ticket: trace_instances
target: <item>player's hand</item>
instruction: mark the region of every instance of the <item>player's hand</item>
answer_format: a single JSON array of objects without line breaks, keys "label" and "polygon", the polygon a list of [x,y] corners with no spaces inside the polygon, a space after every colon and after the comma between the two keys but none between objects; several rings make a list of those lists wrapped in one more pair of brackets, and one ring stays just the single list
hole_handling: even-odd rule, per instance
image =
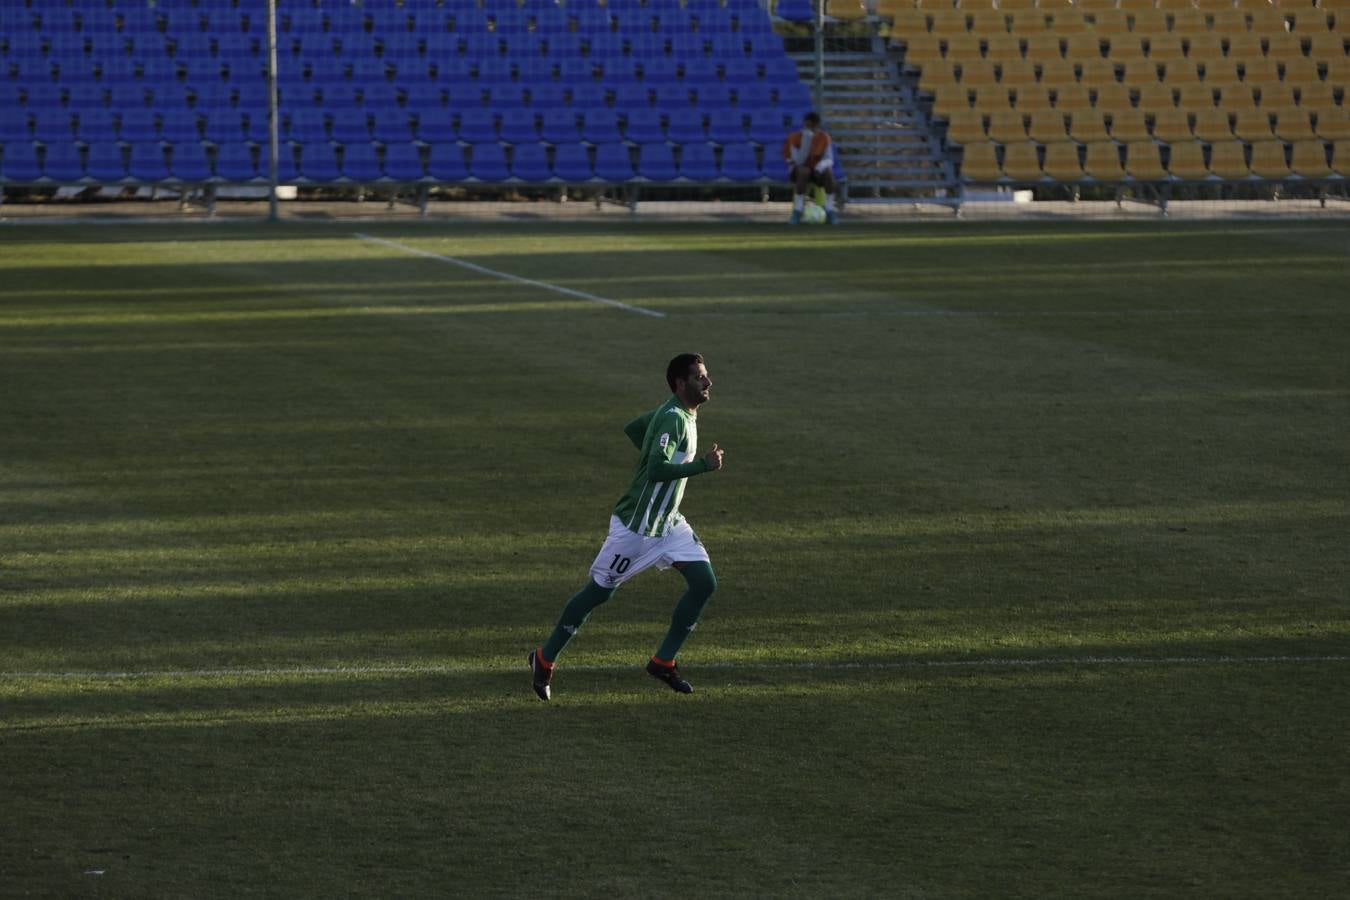
[{"label": "player's hand", "polygon": [[705,455],[704,460],[708,467],[708,471],[715,471],[720,470],[723,466],[723,459],[724,451],[720,449],[718,445],[714,443],[709,452]]}]

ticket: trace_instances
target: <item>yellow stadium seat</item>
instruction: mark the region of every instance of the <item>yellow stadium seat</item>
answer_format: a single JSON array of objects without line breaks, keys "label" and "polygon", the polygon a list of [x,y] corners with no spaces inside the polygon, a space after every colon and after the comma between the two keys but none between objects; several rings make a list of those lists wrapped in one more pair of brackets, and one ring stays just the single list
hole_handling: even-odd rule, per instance
[{"label": "yellow stadium seat", "polygon": [[1185,47],[1179,36],[1162,34],[1151,36],[1148,40],[1148,58],[1156,63],[1171,64],[1178,62],[1184,62],[1187,58]]},{"label": "yellow stadium seat", "polygon": [[1065,52],[1065,58],[1072,61],[1084,61],[1102,58],[1102,43],[1100,38],[1094,34],[1078,34],[1069,36],[1064,40]]},{"label": "yellow stadium seat", "polygon": [[989,113],[988,132],[989,139],[1002,144],[1016,143],[1026,140],[1025,118],[1023,114],[1017,111],[1009,110]]},{"label": "yellow stadium seat", "polygon": [[1195,112],[1194,134],[1199,140],[1210,142],[1232,140],[1233,134],[1228,111],[1215,108],[1201,109]]},{"label": "yellow stadium seat", "polygon": [[1275,84],[1280,82],[1280,75],[1275,61],[1268,59],[1248,60],[1243,65],[1243,80],[1250,85],[1268,84]]},{"label": "yellow stadium seat", "polygon": [[1282,84],[1278,85],[1266,85],[1259,86],[1259,107],[1264,108],[1278,109],[1294,107],[1297,103],[1292,86]]},{"label": "yellow stadium seat", "polygon": [[[1007,23],[1010,33],[1026,37],[1046,32],[1049,28],[1046,14],[1040,11],[1014,11],[1008,18]],[[1071,33],[1072,29],[1060,28],[1054,28],[1053,31],[1058,34]],[[1066,20],[1073,17],[1070,15],[1065,15]],[[1061,18],[1057,16],[1056,22]]]},{"label": "yellow stadium seat", "polygon": [[869,14],[866,6],[862,0],[827,0],[825,14],[830,17],[839,21],[850,22],[866,19]]},{"label": "yellow stadium seat", "polygon": [[1200,81],[1200,72],[1198,67],[1192,60],[1168,62],[1163,68],[1162,80],[1167,83],[1176,86]]},{"label": "yellow stadium seat", "polygon": [[1176,105],[1174,90],[1170,85],[1154,84],[1139,87],[1137,107],[1146,112],[1154,112],[1174,109]]},{"label": "yellow stadium seat", "polygon": [[910,8],[911,9],[898,9],[891,14],[892,21],[891,34],[892,40],[913,34],[929,33],[928,15],[922,10]]},{"label": "yellow stadium seat", "polygon": [[943,47],[946,59],[950,62],[962,62],[968,60],[977,60],[981,57],[979,36],[971,34],[953,34],[940,39]]},{"label": "yellow stadium seat", "polygon": [[1062,111],[1071,112],[1081,110],[1093,109],[1089,88],[1080,84],[1063,84],[1055,87],[1055,108]]},{"label": "yellow stadium seat", "polygon": [[1091,31],[1100,38],[1106,38],[1110,39],[1123,35],[1132,34],[1128,15],[1121,11],[1113,9],[1094,12]]},{"label": "yellow stadium seat", "polygon": [[998,62],[1021,62],[1023,58],[1020,39],[1016,36],[1007,34],[989,36],[985,41],[985,56],[988,60]]},{"label": "yellow stadium seat", "polygon": [[1322,139],[1339,143],[1347,155],[1346,157],[1337,157],[1342,168],[1350,168],[1350,141],[1350,109],[1341,106],[1319,107],[1314,110],[1317,118],[1315,132]]},{"label": "yellow stadium seat", "polygon": [[[1327,74],[1326,81],[1334,86],[1345,90],[1350,84],[1350,58],[1333,59],[1327,62]],[[1350,15],[1346,15],[1345,19],[1350,20]]]},{"label": "yellow stadium seat", "polygon": [[1176,11],[1193,11],[1195,7],[1194,3],[1189,0],[1157,0],[1156,5],[1158,9],[1171,12]]},{"label": "yellow stadium seat", "polygon": [[978,58],[962,60],[957,63],[960,69],[960,81],[963,86],[970,87],[982,87],[992,85],[997,83],[996,71],[993,65]]},{"label": "yellow stadium seat", "polygon": [[974,107],[986,114],[997,112],[1008,112],[1012,106],[1009,89],[1000,85],[989,85],[974,90],[975,98]]},{"label": "yellow stadium seat", "polygon": [[1118,110],[1111,113],[1111,127],[1110,134],[1113,140],[1123,143],[1146,141],[1150,139],[1150,134],[1147,127],[1145,115],[1137,110]]},{"label": "yellow stadium seat", "polygon": [[952,143],[964,145],[987,141],[982,114],[975,110],[965,110],[958,113],[954,113],[948,116],[947,140]]},{"label": "yellow stadium seat", "polygon": [[[1070,10],[1074,10],[1076,5],[1072,0],[1041,0],[1037,5],[1040,9],[1048,11],[1054,14],[1060,14]],[[1000,2],[1000,6],[1004,5]]]},{"label": "yellow stadium seat", "polygon": [[1277,140],[1266,140],[1252,143],[1251,173],[1258,177],[1271,180],[1287,179],[1291,174],[1287,160],[1285,144]]},{"label": "yellow stadium seat", "polygon": [[1221,60],[1225,58],[1220,38],[1212,34],[1190,36],[1186,41],[1187,54],[1190,59],[1197,62],[1206,62],[1214,60]]},{"label": "yellow stadium seat", "polygon": [[1029,125],[1026,134],[1030,139],[1043,144],[1066,140],[1068,136],[1066,127],[1065,114],[1054,110],[1030,114]]},{"label": "yellow stadium seat", "polygon": [[971,108],[970,91],[956,84],[951,84],[942,87],[934,92],[934,100],[933,107],[935,115],[944,116],[966,110]]},{"label": "yellow stadium seat", "polygon": [[1194,35],[1203,35],[1209,33],[1209,22],[1204,14],[1194,9],[1178,10],[1169,14],[1171,25],[1170,30],[1172,34],[1185,36]]},{"label": "yellow stadium seat", "polygon": [[1290,167],[1293,173],[1306,179],[1325,179],[1333,176],[1333,172],[1327,162],[1326,146],[1318,140],[1296,142],[1292,144],[1292,157]]},{"label": "yellow stadium seat", "polygon": [[1262,43],[1262,35],[1252,33],[1238,35],[1227,36],[1228,50],[1227,57],[1240,63],[1256,59],[1264,59],[1266,55]]},{"label": "yellow stadium seat", "polygon": [[1087,144],[1111,140],[1111,136],[1107,131],[1103,114],[1096,111],[1091,112],[1079,112],[1072,115],[1070,125],[1070,136],[1075,142]]},{"label": "yellow stadium seat", "polygon": [[1146,58],[1144,44],[1138,37],[1131,35],[1117,35],[1109,39],[1108,58],[1116,62],[1128,62]]},{"label": "yellow stadium seat", "polygon": [[1068,141],[1046,144],[1043,170],[1046,176],[1055,181],[1068,182],[1080,181],[1084,177],[1078,145]]},{"label": "yellow stadium seat", "polygon": [[1209,168],[1212,173],[1221,179],[1230,180],[1248,179],[1252,174],[1246,159],[1246,147],[1242,142],[1229,140],[1217,142],[1211,145]]},{"label": "yellow stadium seat", "polygon": [[1006,20],[1007,14],[991,9],[970,13],[970,32],[985,37],[1005,34],[1008,32]]},{"label": "yellow stadium seat", "polygon": [[1150,37],[1167,33],[1168,25],[1166,14],[1160,11],[1151,10],[1138,10],[1130,12],[1131,29],[1133,33],[1145,37]]},{"label": "yellow stadium seat", "polygon": [[1033,182],[1042,180],[1043,174],[1040,164],[1037,144],[1023,141],[1018,143],[1009,144],[1004,148],[1003,171],[1008,178],[1020,182]]},{"label": "yellow stadium seat", "polygon": [[992,183],[1002,178],[1002,170],[998,164],[994,145],[987,142],[979,142],[964,146],[961,167],[961,177],[963,181],[971,183]]},{"label": "yellow stadium seat", "polygon": [[1211,174],[1204,161],[1203,152],[1200,144],[1190,141],[1171,143],[1168,170],[1174,178],[1185,181],[1200,181],[1209,179]]},{"label": "yellow stadium seat", "polygon": [[1035,66],[1031,62],[1024,60],[1019,60],[1015,62],[1007,62],[1000,66],[1001,77],[999,83],[1013,87],[1036,84],[1037,80]]},{"label": "yellow stadium seat", "polygon": [[1000,0],[997,7],[1001,10],[1008,11],[1032,10],[1038,7],[1036,0]]},{"label": "yellow stadium seat", "polygon": [[908,36],[905,40],[904,60],[907,66],[914,68],[920,68],[925,64],[931,62],[940,62],[943,58],[943,50],[940,38],[926,33],[922,33]]},{"label": "yellow stadium seat", "polygon": [[1212,60],[1204,64],[1204,84],[1213,87],[1223,87],[1240,84],[1243,80],[1235,64],[1225,60]]},{"label": "yellow stadium seat", "polygon": [[[1308,57],[1313,60],[1325,61],[1346,56],[1345,37],[1339,34],[1329,33],[1309,35],[1309,48]],[[1350,15],[1347,11],[1344,15]]]},{"label": "yellow stadium seat", "polygon": [[1126,143],[1126,159],[1124,170],[1129,177],[1141,181],[1165,181],[1169,177],[1161,162],[1159,146],[1148,139]]},{"label": "yellow stadium seat", "polygon": [[1207,84],[1195,83],[1180,85],[1177,89],[1177,106],[1194,112],[1215,107],[1215,89]]},{"label": "yellow stadium seat", "polygon": [[1039,79],[1041,83],[1051,86],[1077,83],[1076,74],[1072,63],[1066,60],[1057,60],[1044,61],[1039,68]]},{"label": "yellow stadium seat", "polygon": [[1117,7],[1123,10],[1132,12],[1153,10],[1155,6],[1154,0],[1120,0]]},{"label": "yellow stadium seat", "polygon": [[1076,4],[1077,8],[1086,12],[1100,13],[1104,11],[1115,11],[1117,4],[1117,0],[1077,0]]},{"label": "yellow stadium seat", "polygon": [[1155,139],[1168,143],[1181,142],[1188,142],[1193,140],[1193,134],[1188,113],[1178,109],[1156,112],[1154,118],[1153,135]]},{"label": "yellow stadium seat", "polygon": [[913,0],[876,0],[875,10],[878,16],[889,18],[894,16],[899,12],[908,11],[913,9],[915,5]]},{"label": "yellow stadium seat", "polygon": [[[1317,64],[1314,60],[1300,57],[1283,61],[1283,82],[1294,85],[1317,83],[1320,79]],[[1266,79],[1266,83],[1273,83],[1276,79]]]},{"label": "yellow stadium seat", "polygon": [[1321,81],[1292,86],[1299,92],[1298,101],[1300,105],[1311,107],[1329,107],[1335,104],[1333,86]]},{"label": "yellow stadium seat", "polygon": [[1039,85],[1030,85],[1017,88],[1015,93],[1014,106],[1018,111],[1027,113],[1048,110],[1053,108],[1049,91],[1046,87]]},{"label": "yellow stadium seat", "polygon": [[964,11],[951,9],[936,9],[926,13],[929,19],[931,33],[942,36],[959,35],[968,33],[967,15]]},{"label": "yellow stadium seat", "polygon": [[1095,90],[1094,108],[1107,111],[1123,109],[1128,109],[1132,107],[1129,90],[1123,84],[1111,84],[1099,85]]},{"label": "yellow stadium seat", "polygon": [[1320,10],[1300,10],[1290,19],[1285,21],[1290,21],[1290,31],[1295,34],[1302,35],[1320,34],[1330,30],[1327,15]]},{"label": "yellow stadium seat", "polygon": [[1280,29],[1281,30],[1264,32],[1259,36],[1266,45],[1266,56],[1279,60],[1302,58],[1302,42],[1303,38]]},{"label": "yellow stadium seat", "polygon": [[1084,61],[1080,63],[1080,82],[1090,87],[1108,83],[1114,83],[1118,81],[1116,74],[1116,66],[1112,61],[1102,59]]},{"label": "yellow stadium seat", "polygon": [[1257,104],[1252,86],[1243,84],[1221,89],[1219,105],[1233,111],[1256,109]]},{"label": "yellow stadium seat", "polygon": [[1251,109],[1238,111],[1234,117],[1233,133],[1240,139],[1248,142],[1252,142],[1272,139],[1274,135],[1269,112],[1262,110]]},{"label": "yellow stadium seat", "polygon": [[1311,117],[1310,112],[1299,107],[1289,106],[1275,110],[1276,120],[1274,132],[1279,139],[1288,142],[1307,141],[1314,140],[1316,136],[1311,124]]},{"label": "yellow stadium seat", "polygon": [[1033,61],[1043,61],[1063,57],[1063,52],[1060,35],[1048,32],[1039,32],[1024,36],[1026,58]]},{"label": "yellow stadium seat", "polygon": [[1126,176],[1117,145],[1109,141],[1088,143],[1086,147],[1083,171],[1087,177],[1100,182],[1115,182],[1123,180]]},{"label": "yellow stadium seat", "polygon": [[1238,10],[1225,10],[1213,12],[1210,21],[1210,32],[1217,35],[1241,35],[1249,32],[1249,21],[1246,13]]}]

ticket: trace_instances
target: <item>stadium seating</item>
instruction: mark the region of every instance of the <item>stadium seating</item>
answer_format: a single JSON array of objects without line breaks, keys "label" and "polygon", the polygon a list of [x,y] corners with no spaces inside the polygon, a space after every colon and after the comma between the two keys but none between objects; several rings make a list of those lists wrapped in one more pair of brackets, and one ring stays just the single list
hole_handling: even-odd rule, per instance
[{"label": "stadium seating", "polygon": [[[466,180],[586,180],[761,179],[761,147],[776,144],[811,100],[762,5],[738,0],[686,0],[685,4],[488,2],[406,0],[402,5],[325,3],[281,3],[278,49],[282,154],[279,173],[286,182]],[[0,53],[0,140],[5,180],[33,179],[46,170],[51,180],[254,181],[269,168],[265,20],[249,3],[208,3],[203,0],[58,0],[7,11]],[[835,1],[835,19],[859,17],[861,3]],[[812,18],[812,4],[802,1],[796,14],[789,5],[779,13]],[[719,162],[709,140],[729,148]],[[99,175],[90,170],[97,147]]]}]

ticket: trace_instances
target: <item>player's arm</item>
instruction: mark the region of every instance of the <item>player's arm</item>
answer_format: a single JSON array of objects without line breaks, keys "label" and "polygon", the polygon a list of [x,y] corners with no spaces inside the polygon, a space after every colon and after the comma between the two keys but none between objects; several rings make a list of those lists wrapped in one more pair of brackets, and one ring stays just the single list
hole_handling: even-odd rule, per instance
[{"label": "player's arm", "polygon": [[707,455],[686,463],[675,463],[670,461],[683,437],[682,431],[673,422],[661,432],[653,443],[651,451],[648,457],[646,474],[650,480],[664,482],[690,477],[722,468],[722,452],[715,443]]},{"label": "player's arm", "polygon": [[807,168],[815,169],[822,159],[829,146],[829,139],[824,133],[817,131],[813,136],[808,157],[804,164]]},{"label": "player's arm", "polygon": [[637,449],[641,450],[648,427],[655,411],[653,410],[642,414],[624,426],[624,432]]}]

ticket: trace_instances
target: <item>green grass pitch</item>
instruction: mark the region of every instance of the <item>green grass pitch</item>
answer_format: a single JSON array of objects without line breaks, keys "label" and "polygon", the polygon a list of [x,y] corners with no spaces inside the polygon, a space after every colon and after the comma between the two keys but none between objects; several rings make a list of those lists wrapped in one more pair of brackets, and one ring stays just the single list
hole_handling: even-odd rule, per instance
[{"label": "green grass pitch", "polygon": [[[361,224],[366,241],[339,225],[8,227],[0,239],[0,895],[47,897],[944,897],[1335,896],[1350,884],[1350,543],[1350,230],[1344,224],[1274,221],[1214,224],[1027,223],[797,229],[724,225]],[[665,399],[664,363],[686,349],[704,353],[715,384],[700,436],[726,448],[726,470],[691,481],[684,509],[711,551],[721,585],[681,659],[698,692],[678,697],[642,673],[683,585],[674,573],[645,573],[599,610],[562,658],[551,705],[533,698],[523,660],[581,583],[634,461],[620,426]],[[660,318],[447,263],[414,250],[665,314]]]}]

